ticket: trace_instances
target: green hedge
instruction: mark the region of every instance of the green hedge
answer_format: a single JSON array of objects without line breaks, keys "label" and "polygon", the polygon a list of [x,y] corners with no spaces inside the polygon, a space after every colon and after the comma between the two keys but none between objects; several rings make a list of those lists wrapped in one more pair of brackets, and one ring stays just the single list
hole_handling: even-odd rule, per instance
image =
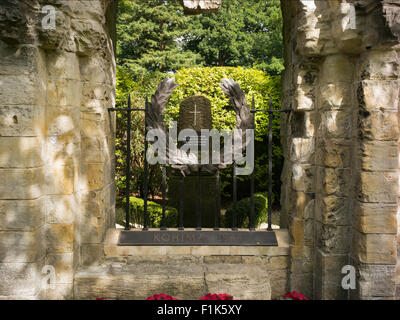
[{"label": "green hedge", "polygon": [[[220,83],[223,78],[233,78],[241,87],[246,96],[247,101],[250,105],[254,94],[256,109],[268,109],[271,96],[274,109],[281,109],[281,76],[271,76],[261,70],[239,67],[198,67],[180,69],[174,76],[179,85],[174,91],[168,103],[166,110],[165,122],[168,124],[170,120],[177,120],[179,115],[179,108],[181,101],[192,95],[200,94],[208,98],[211,103],[213,128],[220,129],[234,129],[236,122],[236,117],[233,108],[228,99],[220,87]],[[256,192],[265,192],[268,187],[267,183],[268,163],[267,153],[268,113],[258,112],[256,116],[255,144],[255,178]],[[283,165],[283,155],[280,137],[280,114],[275,112],[273,123],[273,175],[272,180],[274,199],[280,199],[281,182],[280,178]],[[232,193],[232,166],[227,169],[221,171],[221,193],[224,200],[228,200]],[[238,176],[238,193],[239,199],[250,195],[249,190],[250,176]]]},{"label": "green hedge", "polygon": [[[162,207],[160,204],[150,201],[147,202],[148,222],[148,226],[151,228],[160,228],[162,221]],[[144,200],[140,198],[130,197],[130,211],[131,223],[143,225]],[[172,228],[176,228],[178,225],[178,211],[174,208],[167,206],[166,209],[166,221],[167,227]],[[121,213],[116,217],[116,222],[121,225],[125,226],[125,220],[124,211],[120,210]]]},{"label": "green hedge", "polygon": [[[229,98],[225,95],[220,87],[220,83],[223,78],[233,78],[240,85],[246,96],[247,101],[250,105],[254,94],[256,107],[260,109],[267,109],[270,95],[272,97],[275,108],[280,108],[280,90],[281,80],[280,76],[271,76],[264,72],[256,69],[237,67],[196,67],[194,68],[182,68],[174,75],[176,82],[179,86],[175,89],[169,101],[166,111],[165,120],[167,124],[171,120],[177,120],[179,113],[179,107],[181,102],[186,98],[192,95],[200,94],[208,98],[211,102],[213,127],[219,130],[224,129],[234,129],[236,122],[236,116],[234,110],[229,101]],[[264,137],[268,127],[268,115],[264,113],[256,113],[256,138],[261,139]]]},{"label": "green hedge", "polygon": [[[266,222],[268,213],[268,202],[267,195],[263,193],[254,193],[255,212],[254,210],[255,225],[256,229],[262,222]],[[237,202],[236,210],[237,214],[237,228],[249,228],[249,219],[251,207],[251,197],[245,198]],[[226,228],[232,228],[233,203],[226,211],[224,219],[224,223]]]}]

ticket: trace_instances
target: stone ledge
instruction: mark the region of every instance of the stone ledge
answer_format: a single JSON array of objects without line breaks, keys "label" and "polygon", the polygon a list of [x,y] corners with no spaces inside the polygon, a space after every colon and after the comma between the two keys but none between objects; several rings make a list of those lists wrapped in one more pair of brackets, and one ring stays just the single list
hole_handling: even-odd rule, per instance
[{"label": "stone ledge", "polygon": [[168,265],[167,267],[161,263],[139,263],[134,265],[121,267],[111,265],[107,266],[91,267],[80,270],[75,274],[74,293],[74,299],[94,299],[98,298],[143,300],[152,295],[163,292],[179,299],[197,300],[208,292],[219,293],[227,293],[233,295],[236,300],[256,299],[267,300],[271,299],[271,288],[268,274],[262,267],[253,265],[224,264],[222,268],[220,264],[201,264],[193,263]]},{"label": "stone ledge", "polygon": [[104,252],[106,257],[132,256],[157,255],[183,255],[206,256],[218,255],[239,256],[275,256],[288,255],[289,249],[289,237],[287,229],[275,230],[278,243],[278,247],[258,246],[118,246],[118,241],[120,233],[123,229],[110,228],[107,232],[104,244]]}]

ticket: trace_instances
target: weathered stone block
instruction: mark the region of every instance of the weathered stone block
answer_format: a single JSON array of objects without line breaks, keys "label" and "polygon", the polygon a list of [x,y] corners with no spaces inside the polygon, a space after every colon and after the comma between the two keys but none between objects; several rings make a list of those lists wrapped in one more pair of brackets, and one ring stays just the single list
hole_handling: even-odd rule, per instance
[{"label": "weathered stone block", "polygon": [[17,296],[21,297],[30,296],[34,296],[39,293],[40,279],[41,268],[42,266],[41,264],[33,263],[0,263],[0,272],[2,280],[0,283],[0,291],[3,296]]},{"label": "weathered stone block", "polygon": [[[82,91],[82,99],[81,103],[83,112],[90,112],[89,110],[92,105],[91,104],[97,101],[101,101],[112,104],[113,102],[112,100],[115,95],[115,88],[111,85],[104,84],[88,81],[84,81]],[[108,107],[107,105],[103,105],[104,107]]]},{"label": "weathered stone block", "polygon": [[36,79],[30,75],[0,75],[0,105],[32,105],[36,100]]},{"label": "weathered stone block", "polygon": [[112,70],[104,70],[109,66],[106,64],[104,62],[96,57],[80,57],[80,72],[82,81],[87,81],[92,83],[101,84],[106,84],[113,85],[112,79],[110,78],[110,74],[112,74]]},{"label": "weathered stone block", "polygon": [[358,194],[358,198],[361,202],[396,203],[398,195],[398,174],[394,172],[362,172],[360,175],[359,189]]},{"label": "weathered stone block", "polygon": [[354,225],[357,230],[363,233],[382,234],[397,234],[397,221],[396,217],[397,213],[397,205],[373,204],[356,202],[354,210]]},{"label": "weathered stone block", "polygon": [[74,246],[74,239],[75,229],[76,229],[74,224],[49,224],[47,227],[46,233],[47,247],[48,253],[69,253],[73,252]]},{"label": "weathered stone block", "polygon": [[287,256],[283,256],[273,257],[273,256],[269,258],[267,266],[267,270],[277,270],[284,269],[286,270],[288,268],[289,260]]},{"label": "weathered stone block", "polygon": [[74,262],[73,261],[73,253],[62,253],[60,254],[48,254],[46,257],[46,265],[53,266],[55,270],[55,274],[56,278],[55,277],[56,284],[67,283],[69,284],[73,282],[73,276],[74,272],[73,267]]},{"label": "weathered stone block", "polygon": [[305,229],[305,224],[304,220],[296,218],[293,218],[289,217],[289,233],[291,237],[291,243],[294,245],[303,245],[304,243]]},{"label": "weathered stone block", "polygon": [[353,255],[356,260],[362,263],[375,264],[391,264],[395,265],[397,261],[396,242],[396,235],[388,234],[365,234],[355,231],[353,237]]},{"label": "weathered stone block", "polygon": [[389,80],[385,81],[381,80],[366,80],[361,83],[363,99],[364,103],[365,110],[370,111],[397,111],[399,102],[399,85],[397,81]]},{"label": "weathered stone block", "polygon": [[314,144],[314,139],[294,138],[293,138],[291,142],[290,148],[290,160],[294,162],[304,163],[308,163],[312,164],[314,161],[314,153],[315,149]]},{"label": "weathered stone block", "polygon": [[359,116],[359,137],[365,139],[371,140],[392,141],[397,141],[399,137],[398,115],[397,112],[392,112],[388,111],[382,112],[372,112],[364,113]]},{"label": "weathered stone block", "polygon": [[82,90],[82,84],[79,80],[59,79],[53,80],[49,79],[47,83],[47,102],[49,106],[80,106],[81,102]]},{"label": "weathered stone block", "polygon": [[23,263],[36,262],[44,257],[45,253],[45,248],[43,238],[43,228],[39,228],[34,231],[29,231],[25,232],[17,231],[9,232],[11,231],[4,231],[0,232],[0,261],[7,263]]},{"label": "weathered stone block", "polygon": [[2,62],[0,66],[0,74],[7,75],[30,75],[39,71],[37,62],[38,48],[31,46],[14,46],[6,43],[0,40],[0,56],[2,56]]},{"label": "weathered stone block", "polygon": [[290,276],[289,286],[290,285],[289,291],[295,291],[300,292],[306,296],[308,298],[312,299],[313,297],[313,274],[311,273],[291,273]]},{"label": "weathered stone block", "polygon": [[122,268],[114,269],[106,267],[90,267],[87,269],[79,271],[75,276],[74,295],[74,299],[95,299],[99,297],[122,300],[126,299],[139,300],[143,300],[155,294],[154,292],[165,292],[179,299],[197,299],[206,293],[204,278],[204,270],[201,265],[191,264],[182,266],[178,264],[170,265],[167,274],[165,271],[165,265],[161,264],[147,263],[139,263],[139,264]]},{"label": "weathered stone block", "polygon": [[53,29],[37,28],[39,38],[40,46],[45,49],[49,50],[64,50],[70,52],[76,51],[76,45],[74,41],[73,33],[71,31],[71,20],[69,16],[61,10],[56,10],[56,33]]},{"label": "weathered stone block", "polygon": [[54,224],[70,224],[74,222],[76,216],[79,211],[78,202],[75,195],[62,195],[58,196],[56,195],[46,197],[46,219],[47,223]]},{"label": "weathered stone block", "polygon": [[316,276],[315,283],[315,287],[316,287],[314,295],[314,300],[347,300],[348,294],[348,290],[344,290],[341,285],[341,280],[344,275],[339,273],[331,276],[326,279],[320,276]]},{"label": "weathered stone block", "polygon": [[334,195],[340,197],[348,195],[350,188],[350,181],[351,173],[350,169],[345,169],[337,168],[339,169],[317,167],[317,183],[316,181],[317,188],[317,192],[319,192],[323,195]]},{"label": "weathered stone block", "polygon": [[82,245],[81,248],[81,265],[84,266],[88,266],[101,263],[103,259],[103,246],[100,244],[92,244],[88,245]]},{"label": "weathered stone block", "polygon": [[104,32],[103,21],[98,21],[91,19],[82,20],[79,16],[77,19],[71,19],[71,24],[74,30],[74,42],[76,46],[76,52],[81,56],[87,56],[94,55],[99,52],[103,53],[106,58],[112,59],[110,52],[111,50],[106,45],[111,45],[109,40]]},{"label": "weathered stone block", "polygon": [[88,244],[98,244],[102,241],[105,225],[104,213],[104,209],[101,204],[92,201],[85,203],[82,212],[80,220],[80,225],[84,226],[84,232],[81,233],[81,243]]},{"label": "weathered stone block", "polygon": [[315,130],[315,119],[316,117],[314,112],[306,111],[293,111],[288,117],[288,124],[287,131],[288,129],[287,135],[292,136],[298,138],[313,138]]},{"label": "weathered stone block", "polygon": [[77,136],[75,130],[71,134],[59,136],[51,136],[47,137],[47,149],[46,147],[47,153],[46,155],[47,159],[47,163],[51,164],[55,166],[62,166],[71,165],[75,163],[78,163],[81,150],[79,143],[79,137]]},{"label": "weathered stone block", "polygon": [[290,245],[290,257],[293,259],[311,259],[312,257],[313,252],[312,248],[306,246],[298,245]]},{"label": "weathered stone block", "polygon": [[280,297],[282,294],[282,292],[289,292],[288,283],[288,277],[287,275],[286,279],[272,279],[270,280],[271,290],[271,299],[274,299]]},{"label": "weathered stone block", "polygon": [[45,212],[44,199],[40,198],[35,200],[4,200],[0,201],[0,230],[5,231],[17,230],[22,231],[32,231],[43,225],[45,221]]},{"label": "weathered stone block", "polygon": [[399,154],[398,147],[397,143],[388,141],[378,141],[370,142],[366,141],[361,144],[361,155],[360,160],[362,169],[366,171],[384,171],[397,170],[399,166]]},{"label": "weathered stone block", "polygon": [[89,191],[98,190],[103,188],[104,184],[104,164],[94,163],[83,164],[83,168],[82,172],[85,189]]},{"label": "weathered stone block", "polygon": [[352,134],[352,116],[350,112],[346,111],[336,110],[331,111],[326,111],[319,114],[320,119],[319,124],[319,131],[322,136],[326,138],[330,138],[335,139],[335,138],[350,139]]},{"label": "weathered stone block", "polygon": [[352,80],[354,71],[354,65],[349,57],[350,56],[340,54],[338,55],[331,55],[326,57],[322,67],[321,76],[321,81],[324,83],[349,82],[353,81]]},{"label": "weathered stone block", "polygon": [[[323,277],[326,280],[331,280],[334,278],[329,279],[331,275],[342,278],[344,275],[341,273],[342,267],[348,264],[348,254],[327,254],[321,251],[322,250],[317,250],[316,255],[316,263],[315,267],[316,273]],[[338,284],[340,285],[340,281]]]},{"label": "weathered stone block", "polygon": [[78,56],[74,53],[62,51],[50,50],[46,52],[47,70],[49,79],[57,80],[58,79],[81,80],[80,73],[79,64],[79,60]]},{"label": "weathered stone block", "polygon": [[4,105],[0,107],[0,135],[5,137],[20,136],[39,136],[43,133],[44,125],[44,108],[39,106],[32,106],[28,105],[24,106],[18,106]]},{"label": "weathered stone block", "polygon": [[292,216],[297,218],[302,219],[312,218],[314,214],[314,194],[307,193],[303,192],[297,192],[291,191],[288,195],[284,200],[286,204],[288,214]]},{"label": "weathered stone block", "polygon": [[323,167],[342,168],[346,168],[350,167],[351,151],[351,140],[327,139],[318,139],[316,145],[317,145],[316,160],[316,165]]},{"label": "weathered stone block", "polygon": [[[324,48],[330,46],[325,43],[330,37],[330,27],[326,24],[320,23],[320,17],[316,10],[316,6],[314,2],[306,1],[300,1],[301,10],[298,14],[297,38],[295,42],[296,46],[296,52],[303,56],[312,56],[310,57],[320,56],[325,51]],[[319,5],[324,6],[325,2],[318,2]],[[321,28],[314,28],[317,23]]]},{"label": "weathered stone block", "polygon": [[[204,259],[204,263],[209,264],[225,263],[232,264],[242,263],[242,257],[240,256],[231,256],[223,255],[221,256],[205,256]],[[245,263],[249,263],[248,259]]]},{"label": "weathered stone block", "polygon": [[82,158],[84,162],[97,163],[95,162],[103,163],[108,155],[107,154],[107,150],[104,145],[104,140],[100,139],[99,138],[94,136],[95,137],[86,137],[82,138],[81,144],[82,152]]},{"label": "weathered stone block", "polygon": [[47,135],[52,136],[59,136],[72,135],[74,132],[79,126],[79,117],[80,115],[78,107],[70,107],[61,106],[57,107],[48,107],[46,110],[46,131]]},{"label": "weathered stone block", "polygon": [[289,271],[292,273],[309,273],[313,272],[313,261],[311,260],[306,260],[302,259],[296,260],[298,259],[292,259],[290,263],[290,267]]},{"label": "weathered stone block", "polygon": [[305,110],[309,111],[314,109],[314,100],[315,98],[312,86],[303,85],[299,85],[295,94],[294,105],[294,110]]},{"label": "weathered stone block", "polygon": [[316,241],[317,245],[323,253],[338,254],[347,254],[350,246],[350,226],[345,226],[325,225],[318,222],[316,224],[317,231],[316,229]]},{"label": "weathered stone block", "polygon": [[43,171],[43,167],[38,168],[28,169],[0,169],[0,181],[3,181],[0,185],[0,199],[37,199],[43,195],[44,177]]},{"label": "weathered stone block", "polygon": [[316,220],[324,224],[337,225],[349,225],[351,216],[350,211],[350,199],[346,198],[341,198],[333,196],[327,197],[317,196],[316,202],[317,206],[316,211]]},{"label": "weathered stone block", "polygon": [[39,137],[0,137],[0,167],[5,168],[14,168],[37,167],[42,166],[44,162],[44,144]]},{"label": "weathered stone block", "polygon": [[46,178],[47,194],[52,195],[68,195],[74,193],[74,167],[70,166],[55,166],[53,167],[47,167]]},{"label": "weathered stone block", "polygon": [[352,92],[351,87],[347,83],[340,83],[327,84],[323,84],[320,89],[320,93],[318,102],[319,102],[318,108],[328,110],[345,110],[351,108],[352,100]]},{"label": "weathered stone block", "polygon": [[206,266],[205,277],[205,282],[209,292],[228,292],[238,300],[256,299],[261,300],[269,300],[271,297],[271,290],[268,273],[265,272],[261,267],[253,265],[224,264],[222,269],[220,264],[211,264]]},{"label": "weathered stone block", "polygon": [[395,51],[377,50],[373,50],[363,54],[361,57],[361,75],[366,78],[373,79],[398,79],[398,74],[399,62],[398,53]]},{"label": "weathered stone block", "polygon": [[58,282],[53,289],[49,288],[46,289],[41,292],[40,299],[49,300],[69,300],[74,298],[73,295],[73,284],[71,283],[64,284],[62,283],[58,284]]},{"label": "weathered stone block", "polygon": [[358,265],[359,280],[358,281],[360,298],[364,299],[372,297],[395,297],[395,265]]},{"label": "weathered stone block", "polygon": [[310,165],[294,164],[292,167],[291,184],[292,188],[297,191],[308,192],[314,192],[315,190],[314,182],[315,172],[315,167]]},{"label": "weathered stone block", "polygon": [[107,133],[105,130],[106,124],[102,115],[97,113],[85,113],[81,112],[81,134],[82,138],[85,137],[97,137],[100,139],[104,138]]}]

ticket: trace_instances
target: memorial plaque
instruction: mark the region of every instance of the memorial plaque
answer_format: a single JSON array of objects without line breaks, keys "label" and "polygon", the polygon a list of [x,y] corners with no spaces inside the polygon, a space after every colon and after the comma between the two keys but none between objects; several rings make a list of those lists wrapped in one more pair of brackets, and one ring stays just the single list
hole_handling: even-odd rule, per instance
[{"label": "memorial plaque", "polygon": [[121,231],[118,245],[123,246],[155,246],[159,245],[174,246],[199,246],[203,245],[220,246],[276,246],[278,245],[275,232],[263,231],[136,231],[132,230],[130,231]]},{"label": "memorial plaque", "polygon": [[199,133],[201,129],[211,129],[212,127],[211,104],[209,100],[203,96],[199,95],[195,95],[190,97],[181,102],[179,113],[178,128],[179,132],[184,129],[192,129]]}]

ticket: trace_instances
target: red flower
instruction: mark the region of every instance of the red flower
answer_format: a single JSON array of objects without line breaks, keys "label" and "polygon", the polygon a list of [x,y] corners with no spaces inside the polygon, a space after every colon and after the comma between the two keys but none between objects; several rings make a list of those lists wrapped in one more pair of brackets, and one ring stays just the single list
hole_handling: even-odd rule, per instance
[{"label": "red flower", "polygon": [[179,300],[170,296],[163,293],[159,294],[156,294],[147,298],[146,300]]},{"label": "red flower", "polygon": [[200,300],[233,300],[233,297],[231,295],[225,294],[214,294],[208,293],[208,294],[200,298]]},{"label": "red flower", "polygon": [[307,298],[302,294],[295,291],[293,291],[288,293],[287,293],[281,296],[281,298],[286,298],[281,300],[310,300]]}]

